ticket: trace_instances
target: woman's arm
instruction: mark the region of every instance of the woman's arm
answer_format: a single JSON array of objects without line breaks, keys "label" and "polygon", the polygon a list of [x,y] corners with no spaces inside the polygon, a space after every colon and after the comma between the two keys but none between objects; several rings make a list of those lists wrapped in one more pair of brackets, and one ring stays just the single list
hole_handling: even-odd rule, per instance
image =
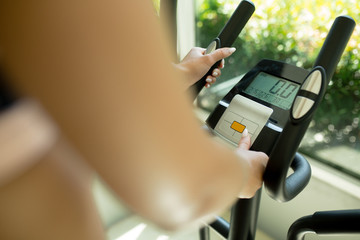
[{"label": "woman's arm", "polygon": [[[267,158],[265,154],[240,150],[236,153],[214,142],[202,132],[192,113],[190,101],[185,98],[180,82],[182,81],[170,63],[171,59],[167,36],[163,34],[151,9],[151,1],[39,1],[23,2],[3,1],[0,5],[0,44],[3,48],[4,63],[15,80],[15,85],[22,94],[37,97],[57,122],[64,134],[114,190],[133,210],[163,227],[170,229],[180,227],[200,218],[229,206],[239,194],[251,194],[258,188]],[[260,176],[253,182],[248,182],[247,173]],[[244,187],[247,183],[249,191]]]}]

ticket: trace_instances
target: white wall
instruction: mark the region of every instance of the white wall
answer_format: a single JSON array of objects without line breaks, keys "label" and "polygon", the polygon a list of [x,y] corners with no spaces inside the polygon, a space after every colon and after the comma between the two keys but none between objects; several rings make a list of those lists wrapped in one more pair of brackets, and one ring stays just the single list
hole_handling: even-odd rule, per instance
[{"label": "white wall", "polygon": [[195,16],[194,1],[192,0],[179,0],[177,9],[178,15],[177,24],[178,46],[178,50],[179,58],[182,59],[188,52],[191,48],[195,46]]}]

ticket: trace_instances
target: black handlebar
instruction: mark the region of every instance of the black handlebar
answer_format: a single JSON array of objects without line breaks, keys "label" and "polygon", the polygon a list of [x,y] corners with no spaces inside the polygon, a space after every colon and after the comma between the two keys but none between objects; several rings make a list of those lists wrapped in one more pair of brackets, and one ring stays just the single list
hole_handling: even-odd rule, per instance
[{"label": "black handlebar", "polygon": [[349,16],[338,16],[335,20],[326,38],[317,58],[315,61],[314,66],[321,66],[325,69],[327,78],[327,82],[328,84],[335,71],[338,63],[352,34],[356,24],[353,18]]},{"label": "black handlebar", "polygon": [[[306,78],[297,95],[290,110],[290,117],[278,139],[275,144],[273,149],[269,157],[269,161],[264,174],[264,181],[266,189],[269,195],[276,200],[283,202],[291,200],[303,190],[309,182],[311,175],[311,169],[306,159],[298,153],[296,153],[298,147],[306,132],[315,111],[322,99],[326,89],[326,80],[325,71],[322,67],[318,66],[311,71]],[[295,172],[288,177],[287,176],[290,165]],[[308,86],[317,86],[312,88]],[[309,103],[313,103],[311,106]],[[307,110],[306,106],[309,106]]]},{"label": "black handlebar", "polygon": [[241,1],[236,9],[228,21],[219,34],[218,37],[221,41],[221,47],[229,47],[233,44],[244,27],[252,15],[255,10],[255,6],[254,3],[248,0],[245,0]]},{"label": "black handlebar", "polygon": [[[250,18],[255,10],[255,6],[251,1],[247,0],[240,1],[240,3],[218,36],[214,39],[212,43],[216,42],[216,49],[222,47],[231,47],[234,42]],[[191,91],[190,95],[195,99],[199,93],[206,83],[206,77],[212,74],[212,71],[219,65],[220,61],[212,66],[209,70],[201,79],[191,86],[189,87],[189,91]]]},{"label": "black handlebar", "polygon": [[293,223],[289,229],[287,239],[290,240],[303,240],[306,233],[312,232],[319,235],[324,234],[351,234],[360,233],[360,209],[355,210],[342,210],[332,211],[316,212],[312,215],[306,216],[299,219]]},{"label": "black handlebar", "polygon": [[[316,104],[308,114],[306,114],[305,118],[295,119],[292,116],[284,128],[282,133],[269,157],[269,161],[264,176],[265,186],[270,196],[276,200],[283,202],[290,200],[300,193],[307,184],[310,178],[311,172],[307,162],[299,154],[295,155],[295,159],[291,162],[297,166],[294,173],[286,179],[286,177],[291,161],[307,129],[313,114],[317,106],[321,101],[327,86],[335,70],[343,52],[350,38],[355,26],[355,22],[350,16],[341,16],[336,18],[332,26],[314,65],[315,69],[319,69],[323,76],[322,85],[322,90],[314,100]],[[301,89],[298,94],[304,94]]]},{"label": "black handlebar", "polygon": [[[281,202],[285,202],[291,200],[301,192],[307,185],[311,177],[311,168],[309,164],[305,158],[300,154],[296,153],[292,162],[290,166],[284,167],[289,161],[285,163],[281,161],[278,161],[273,164],[268,165],[264,175],[264,180],[267,192],[272,198],[277,200]],[[290,176],[286,177],[289,167],[294,171]],[[284,158],[281,159],[284,160]]]}]

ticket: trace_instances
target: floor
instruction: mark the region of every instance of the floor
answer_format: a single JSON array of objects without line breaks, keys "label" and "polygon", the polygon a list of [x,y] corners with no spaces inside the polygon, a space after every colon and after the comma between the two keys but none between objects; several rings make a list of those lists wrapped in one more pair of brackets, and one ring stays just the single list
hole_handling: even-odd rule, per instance
[{"label": "floor", "polygon": [[[174,233],[170,234],[162,231],[153,226],[142,221],[138,217],[134,216],[130,218],[113,225],[113,226],[109,228],[107,232],[109,240],[199,240],[199,233],[198,229],[194,229],[188,230],[184,232]],[[218,234],[218,233],[211,229],[210,232],[210,240],[224,240],[224,238]],[[257,231],[256,236],[256,240],[273,240],[261,231]]]}]

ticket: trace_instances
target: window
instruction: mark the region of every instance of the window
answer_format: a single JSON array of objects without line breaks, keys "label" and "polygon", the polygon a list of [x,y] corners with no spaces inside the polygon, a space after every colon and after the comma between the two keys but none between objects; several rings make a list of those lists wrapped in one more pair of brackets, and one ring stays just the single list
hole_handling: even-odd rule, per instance
[{"label": "window", "polygon": [[[358,23],[360,23],[360,4],[355,0],[330,1],[320,0],[311,0],[291,1],[281,0],[255,1],[256,9],[254,14],[234,44],[237,50],[226,62],[221,79],[211,88],[202,92],[198,100],[199,107],[211,112],[222,97],[240,80],[241,76],[253,67],[259,61],[266,58],[287,62],[306,69],[310,69],[335,18],[341,15],[349,15]],[[354,177],[360,179],[360,62],[360,28],[358,24],[339,64],[337,70],[330,83],[326,94],[314,117],[309,129],[301,145],[300,151],[311,157],[343,171]],[[196,45],[206,47],[214,37],[216,37],[240,1],[228,0],[197,0],[195,9],[196,13]]]}]

